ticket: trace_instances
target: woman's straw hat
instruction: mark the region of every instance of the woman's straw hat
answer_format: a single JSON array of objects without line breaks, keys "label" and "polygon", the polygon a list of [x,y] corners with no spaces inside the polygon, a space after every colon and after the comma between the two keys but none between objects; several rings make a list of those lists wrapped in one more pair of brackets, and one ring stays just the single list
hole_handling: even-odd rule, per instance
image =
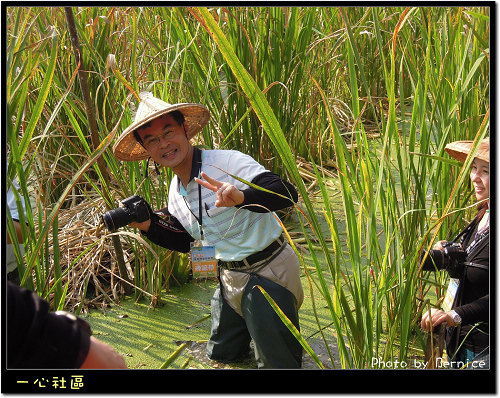
[{"label": "woman's straw hat", "polygon": [[152,93],[143,91],[139,95],[141,101],[139,105],[133,122],[129,127],[125,129],[116,142],[113,147],[113,152],[116,158],[125,161],[138,161],[149,157],[148,153],[143,147],[135,138],[133,133],[140,127],[149,122],[165,114],[175,111],[179,111],[185,116],[185,124],[187,127],[188,139],[192,138],[208,123],[210,115],[208,109],[201,104],[189,103],[169,104],[153,96]]},{"label": "woman's straw hat", "polygon": [[[449,155],[458,160],[462,162],[465,161],[473,146],[473,141],[456,141],[446,145],[445,150]],[[475,157],[480,159],[489,163],[489,137],[482,140],[479,145],[476,153]]]}]

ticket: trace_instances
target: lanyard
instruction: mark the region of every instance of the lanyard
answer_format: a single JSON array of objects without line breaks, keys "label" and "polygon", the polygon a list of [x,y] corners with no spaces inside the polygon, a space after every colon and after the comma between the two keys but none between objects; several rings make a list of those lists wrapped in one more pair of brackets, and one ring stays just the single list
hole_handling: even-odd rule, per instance
[{"label": "lanyard", "polygon": [[199,208],[199,217],[196,217],[196,216],[189,206],[184,196],[183,195],[183,199],[188,209],[195,218],[197,221],[199,225],[201,238],[200,240],[204,240],[204,236],[202,226],[202,201],[201,190],[201,186],[202,185],[198,184]]},{"label": "lanyard", "polygon": [[[483,216],[483,220],[486,216],[486,220],[484,223],[481,219],[480,222],[478,224],[478,229],[475,235],[475,239],[476,238],[487,229],[489,229],[489,208],[486,212],[485,216]],[[482,228],[479,228],[481,224],[481,223],[485,224],[480,227]]]}]

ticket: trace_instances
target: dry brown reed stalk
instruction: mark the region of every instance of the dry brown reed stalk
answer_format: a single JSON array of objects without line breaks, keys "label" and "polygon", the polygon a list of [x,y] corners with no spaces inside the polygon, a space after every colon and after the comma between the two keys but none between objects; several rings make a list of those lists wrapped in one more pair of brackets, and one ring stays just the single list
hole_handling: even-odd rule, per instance
[{"label": "dry brown reed stalk", "polygon": [[[297,156],[297,167],[300,175],[304,182],[309,185],[307,189],[308,193],[312,194],[317,193],[317,185],[318,183],[314,168],[311,162],[307,161],[301,156]],[[327,178],[332,178],[332,179],[336,177],[336,173],[324,167],[317,166],[320,171]],[[335,184],[331,181],[325,179],[325,185],[335,189]],[[329,166],[335,167],[333,161]]]},{"label": "dry brown reed stalk", "polygon": [[[77,204],[73,201],[73,206],[67,209],[61,209],[59,216],[59,224],[58,237],[60,253],[60,264],[63,271],[62,282],[63,286],[69,284],[66,295],[64,307],[73,310],[81,306],[84,310],[88,307],[99,306],[104,301],[119,301],[114,275],[116,263],[116,257],[111,240],[106,238],[100,217],[105,210],[104,199],[96,194],[88,196]],[[122,242],[129,279],[133,280],[133,273],[131,264],[134,260],[134,256],[127,241],[123,240]],[[85,298],[87,282],[94,286],[95,296],[91,298]],[[51,235],[48,240],[49,254],[53,254],[53,240]],[[51,279],[49,285],[55,281]]]}]

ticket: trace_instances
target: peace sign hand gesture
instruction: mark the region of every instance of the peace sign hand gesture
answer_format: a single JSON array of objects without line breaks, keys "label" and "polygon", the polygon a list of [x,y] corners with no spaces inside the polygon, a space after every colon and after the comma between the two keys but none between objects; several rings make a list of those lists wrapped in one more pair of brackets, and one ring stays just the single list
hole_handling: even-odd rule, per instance
[{"label": "peace sign hand gesture", "polygon": [[231,207],[242,204],[244,200],[244,193],[236,188],[236,187],[228,183],[223,183],[208,176],[206,173],[202,172],[201,176],[205,181],[195,177],[195,181],[202,186],[206,188],[211,190],[217,194],[217,199],[215,203],[215,207]]}]

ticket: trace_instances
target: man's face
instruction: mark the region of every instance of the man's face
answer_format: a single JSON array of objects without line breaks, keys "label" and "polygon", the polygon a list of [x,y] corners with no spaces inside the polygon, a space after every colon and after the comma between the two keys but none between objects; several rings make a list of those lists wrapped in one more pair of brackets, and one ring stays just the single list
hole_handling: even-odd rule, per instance
[{"label": "man's face", "polygon": [[170,115],[166,114],[153,120],[148,127],[139,129],[138,133],[141,138],[146,149],[153,160],[160,165],[173,169],[181,167],[187,156],[190,152],[191,146],[186,136],[187,132],[187,127],[179,124]]}]

